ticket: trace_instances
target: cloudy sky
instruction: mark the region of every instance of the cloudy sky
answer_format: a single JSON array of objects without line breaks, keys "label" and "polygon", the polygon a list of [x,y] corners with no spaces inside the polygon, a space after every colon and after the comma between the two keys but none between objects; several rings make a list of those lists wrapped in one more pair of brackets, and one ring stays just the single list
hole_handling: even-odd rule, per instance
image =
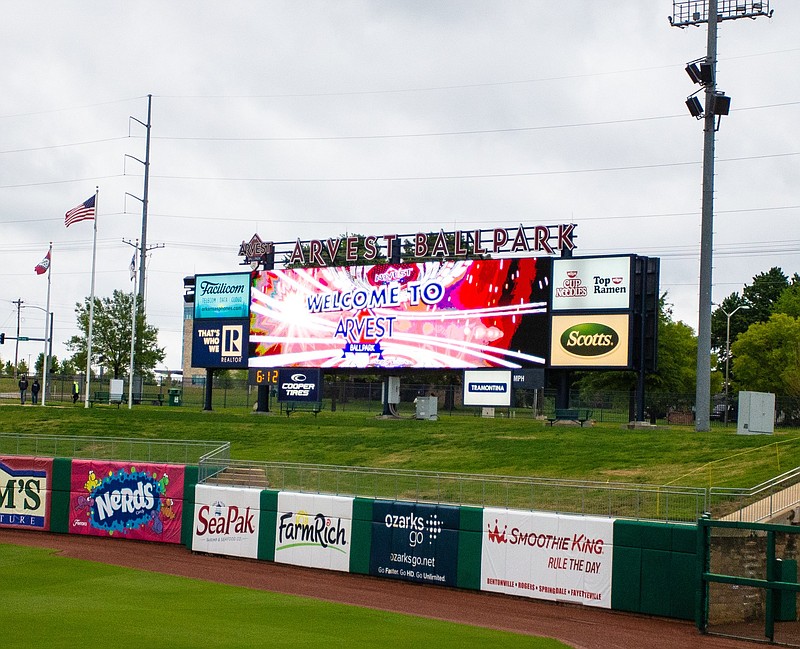
[{"label": "cloudy sky", "polygon": [[[74,307],[90,290],[92,226],[86,222],[64,228],[64,212],[100,190],[96,296],[129,289],[130,241],[141,236],[141,203],[126,194],[142,197],[145,129],[130,117],[146,122],[148,94],[153,96],[148,244],[154,245],[147,267],[147,313],[168,353],[165,367],[180,368],[183,277],[197,273],[239,271],[238,245],[254,233],[276,242],[362,233],[367,235],[576,222],[578,255],[632,253],[661,257],[662,283],[677,317],[696,328],[700,232],[702,124],[689,116],[683,102],[695,88],[684,71],[685,63],[706,54],[706,26],[681,30],[669,26],[673,0],[285,1],[55,2],[7,2],[0,30],[0,330],[14,336],[17,319],[15,300],[44,308],[47,282],[33,271],[53,241],[52,308],[55,314],[55,355],[68,355],[62,343],[76,332]],[[718,87],[733,98],[731,114],[723,120],[717,139],[714,298],[717,302],[775,264],[789,274],[800,271],[800,1],[772,0],[773,19],[726,21],[719,26]],[[21,335],[43,336],[44,312],[23,307]],[[35,360],[42,343],[20,343],[20,358]],[[3,361],[14,360],[14,345],[7,342],[0,352]]]}]

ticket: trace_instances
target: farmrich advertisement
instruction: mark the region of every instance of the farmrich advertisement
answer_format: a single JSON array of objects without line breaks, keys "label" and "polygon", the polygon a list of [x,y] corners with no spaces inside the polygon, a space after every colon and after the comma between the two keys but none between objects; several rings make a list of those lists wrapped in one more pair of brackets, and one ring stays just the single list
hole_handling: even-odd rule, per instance
[{"label": "farmrich advertisement", "polygon": [[373,505],[372,548],[370,559],[370,574],[374,576],[450,586],[456,586],[460,513],[459,507],[376,500]]},{"label": "farmrich advertisement", "polygon": [[98,460],[73,460],[72,465],[70,504],[70,533],[173,543],[181,543],[181,521],[184,485],[184,467],[177,465],[127,463]]},{"label": "farmrich advertisement", "polygon": [[523,258],[515,259],[440,261],[435,262],[273,270],[255,274],[251,290],[249,367],[455,368],[492,367],[512,368],[544,366],[547,347],[550,258]]},{"label": "farmrich advertisement", "polygon": [[353,498],[286,492],[279,492],[278,497],[278,506],[275,543],[275,561],[294,565],[349,572],[353,505]]},{"label": "farmrich advertisement", "polygon": [[528,512],[503,509],[486,508],[483,513],[483,535],[481,569],[481,590],[548,600],[572,602],[596,607],[611,608],[611,596],[613,545],[613,519]]},{"label": "farmrich advertisement", "polygon": [[260,490],[199,484],[195,488],[195,499],[192,544],[193,551],[251,558],[258,558],[258,541],[260,517]]},{"label": "farmrich advertisement", "polygon": [[53,460],[30,457],[10,457],[0,456],[0,527],[31,529],[41,531],[49,531],[50,494]]}]

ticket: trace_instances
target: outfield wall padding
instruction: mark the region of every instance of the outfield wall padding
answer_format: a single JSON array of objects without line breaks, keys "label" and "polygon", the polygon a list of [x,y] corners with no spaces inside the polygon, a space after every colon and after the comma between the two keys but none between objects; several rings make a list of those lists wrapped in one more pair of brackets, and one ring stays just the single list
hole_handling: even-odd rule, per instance
[{"label": "outfield wall padding", "polygon": [[196,551],[424,583],[608,607],[615,610],[693,620],[699,578],[697,560],[698,526],[502,509],[374,499],[197,484],[199,467],[62,458],[0,456],[0,527],[109,536],[126,539],[178,543]]}]

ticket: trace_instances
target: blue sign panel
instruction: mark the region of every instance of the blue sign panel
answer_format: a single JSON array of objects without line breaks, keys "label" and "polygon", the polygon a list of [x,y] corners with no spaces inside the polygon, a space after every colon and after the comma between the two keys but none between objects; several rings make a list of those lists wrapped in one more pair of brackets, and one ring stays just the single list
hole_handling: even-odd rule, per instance
[{"label": "blue sign panel", "polygon": [[298,368],[278,370],[278,402],[292,401],[317,402],[322,401],[322,369]]},{"label": "blue sign panel", "polygon": [[199,368],[219,368],[242,369],[247,368],[248,362],[247,354],[249,333],[249,319],[204,319],[193,321],[192,352],[192,366]]},{"label": "blue sign panel", "polygon": [[250,273],[238,273],[236,274],[204,275],[197,275],[195,283],[195,302],[194,319],[209,318],[249,318],[250,288]]},{"label": "blue sign panel", "polygon": [[370,559],[370,574],[374,576],[456,587],[458,554],[459,520],[459,508],[452,506],[377,500],[373,504],[372,545]]}]

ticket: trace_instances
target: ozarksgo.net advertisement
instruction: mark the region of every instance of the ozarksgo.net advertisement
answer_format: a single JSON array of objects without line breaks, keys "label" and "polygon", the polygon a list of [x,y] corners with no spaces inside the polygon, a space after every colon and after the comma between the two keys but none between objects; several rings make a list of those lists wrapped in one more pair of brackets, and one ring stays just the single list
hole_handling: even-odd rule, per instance
[{"label": "ozarksgo.net advertisement", "polygon": [[387,501],[375,501],[373,506],[372,547],[370,562],[370,574],[374,576],[440,585],[455,586],[457,576],[459,511],[458,507]]}]

